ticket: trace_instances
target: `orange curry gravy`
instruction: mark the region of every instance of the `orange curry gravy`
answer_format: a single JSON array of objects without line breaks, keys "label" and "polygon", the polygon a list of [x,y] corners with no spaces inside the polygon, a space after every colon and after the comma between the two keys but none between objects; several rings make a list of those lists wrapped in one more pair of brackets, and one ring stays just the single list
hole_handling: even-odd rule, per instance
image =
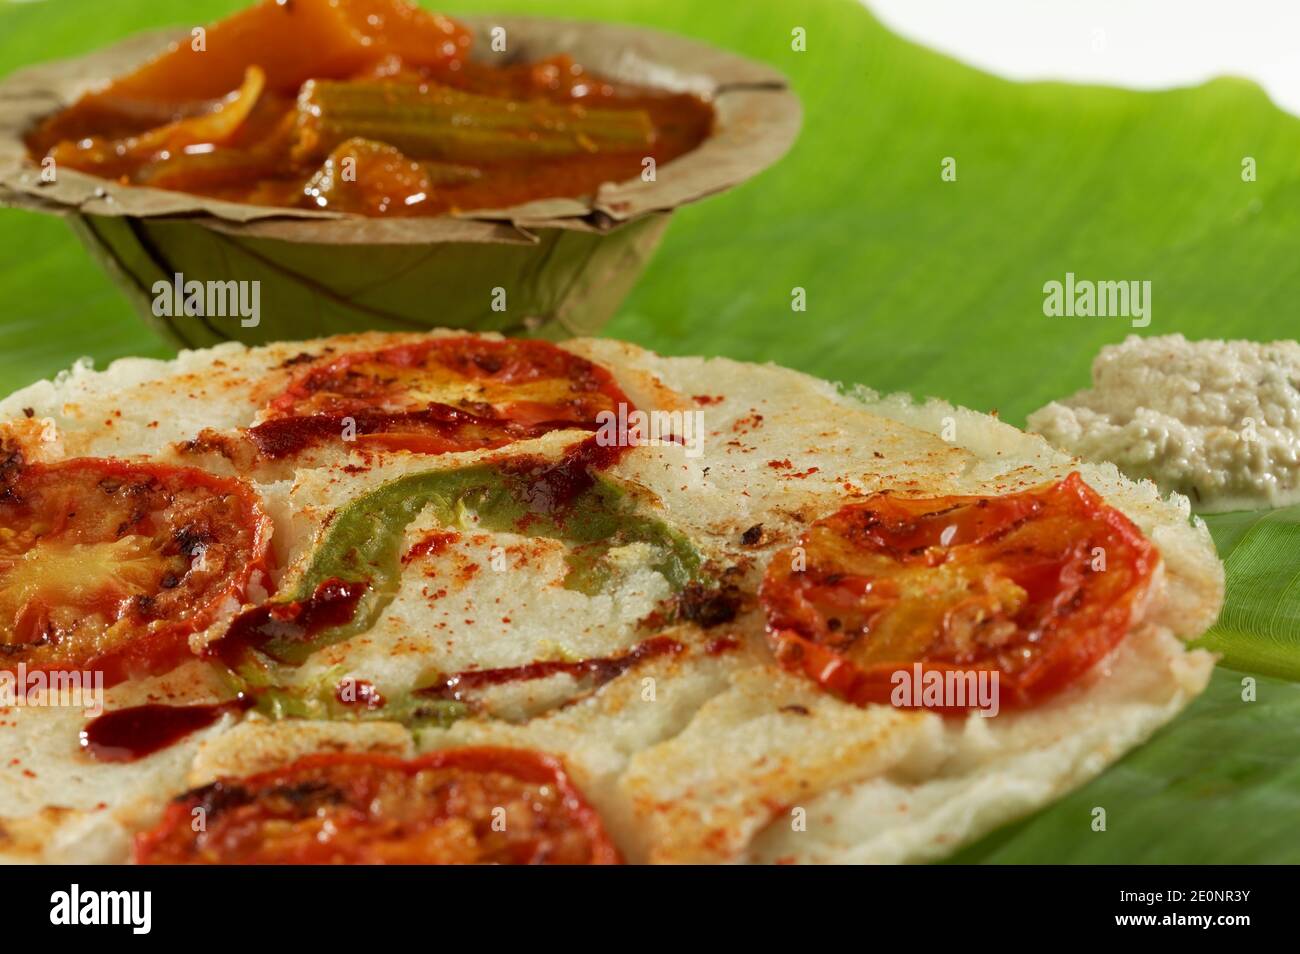
[{"label": "orange curry gravy", "polygon": [[245,203],[384,216],[424,216],[508,206],[543,198],[590,196],[602,183],[630,180],[697,147],[711,133],[714,110],[702,97],[618,83],[594,75],[564,54],[529,63],[512,62],[510,53],[483,53],[502,65],[470,61],[471,34],[465,26],[402,0],[265,0],[176,43],[166,53],[40,122],[26,137],[31,156],[129,185],[147,186]]}]

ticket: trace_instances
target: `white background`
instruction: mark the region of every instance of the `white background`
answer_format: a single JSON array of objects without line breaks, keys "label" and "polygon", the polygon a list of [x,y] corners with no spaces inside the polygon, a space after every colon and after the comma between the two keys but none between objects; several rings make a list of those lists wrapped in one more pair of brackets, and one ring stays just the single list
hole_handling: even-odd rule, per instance
[{"label": "white background", "polygon": [[1220,74],[1246,77],[1261,85],[1279,106],[1300,116],[1300,0],[996,0],[863,0],[894,32],[982,69],[1010,79],[1054,79],[1150,89],[1197,84]]}]

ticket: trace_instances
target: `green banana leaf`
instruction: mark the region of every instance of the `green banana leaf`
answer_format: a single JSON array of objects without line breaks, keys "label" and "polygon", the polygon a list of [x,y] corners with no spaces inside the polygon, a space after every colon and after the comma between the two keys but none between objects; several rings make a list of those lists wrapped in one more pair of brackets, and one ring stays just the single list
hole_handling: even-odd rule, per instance
[{"label": "green banana leaf", "polygon": [[[1300,120],[1278,110],[1255,85],[1230,78],[1157,94],[1054,83],[1016,84],[988,76],[891,34],[854,0],[457,0],[451,12],[517,12],[638,22],[688,34],[772,63],[788,75],[806,107],[803,135],[788,159],[746,186],[679,212],[655,261],[607,332],[667,353],[772,360],[829,378],[947,398],[1022,425],[1028,411],[1087,384],[1089,363],[1099,347],[1132,333],[1267,339],[1294,336],[1294,302],[1300,299],[1300,263],[1293,246],[1300,229]],[[1229,573],[1228,607],[1204,643],[1225,657],[1206,695],[1150,742],[1062,801],[960,852],[954,860],[1002,862],[1280,862],[1300,860],[1300,676],[1300,530],[1294,510],[1213,517],[1210,523]],[[0,210],[0,394],[53,373],[85,353],[101,364],[125,354],[166,355],[57,219]],[[74,55],[145,28],[204,23],[243,5],[242,0],[54,0],[0,7],[0,73],[40,59]],[[1128,319],[1046,317],[1043,284],[1069,272],[1083,279],[1151,281],[1151,324],[1136,329]],[[1092,831],[1094,807],[1107,808],[1107,832]],[[796,288],[806,293],[807,312],[791,310]],[[1254,679],[1255,702],[1242,699],[1245,678]],[[792,47],[795,30],[803,30],[806,49]],[[940,176],[948,158],[957,177]]]},{"label": "green banana leaf", "polygon": [[1280,509],[1217,515],[1207,518],[1226,571],[1228,590],[1223,612],[1215,627],[1198,643],[1222,655],[1221,665],[1300,681],[1300,505]]},{"label": "green banana leaf", "polygon": [[[958,863],[1207,864],[1300,863],[1300,840],[1295,832],[1300,805],[1300,685],[1263,676],[1251,676],[1219,668],[1207,690],[1177,720],[1095,780],[1026,820],[1010,825],[948,859]],[[1094,809],[1105,809],[1105,831],[1094,831]],[[1245,701],[1243,680],[1253,680],[1254,701]]]}]

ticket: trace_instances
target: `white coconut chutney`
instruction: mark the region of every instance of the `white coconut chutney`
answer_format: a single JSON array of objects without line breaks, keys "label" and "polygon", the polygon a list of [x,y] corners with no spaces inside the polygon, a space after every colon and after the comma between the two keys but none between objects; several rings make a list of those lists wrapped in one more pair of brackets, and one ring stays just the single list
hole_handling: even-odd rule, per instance
[{"label": "white coconut chutney", "polygon": [[1028,426],[1052,443],[1087,461],[1111,461],[1130,477],[1151,479],[1163,490],[1186,494],[1196,509],[1205,512],[1284,506],[1300,501],[1300,344],[1294,341],[1190,341],[1178,334],[1158,337],[1129,336],[1122,344],[1103,347],[1092,366],[1093,387],[1042,408],[1028,416]]}]

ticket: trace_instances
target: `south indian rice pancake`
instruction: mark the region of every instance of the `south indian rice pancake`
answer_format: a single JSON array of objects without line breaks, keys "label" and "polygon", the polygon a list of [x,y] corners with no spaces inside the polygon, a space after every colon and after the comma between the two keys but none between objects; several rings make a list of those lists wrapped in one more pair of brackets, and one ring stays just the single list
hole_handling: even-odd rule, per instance
[{"label": "south indian rice pancake", "polygon": [[8,860],[142,862],[873,862],[931,860],[1062,795],[1140,743],[1205,688],[1214,658],[1183,646],[1216,619],[1224,578],[1207,531],[1182,498],[1064,454],[992,417],[943,404],[842,388],[786,369],[720,359],[666,358],[619,341],[580,339],[557,345],[446,332],[416,335],[370,333],[250,349],[233,343],[163,361],[126,359],[99,373],[82,364],[0,401],[0,669],[12,679],[102,673],[102,694],[56,707],[18,699],[0,714],[0,851]]}]

